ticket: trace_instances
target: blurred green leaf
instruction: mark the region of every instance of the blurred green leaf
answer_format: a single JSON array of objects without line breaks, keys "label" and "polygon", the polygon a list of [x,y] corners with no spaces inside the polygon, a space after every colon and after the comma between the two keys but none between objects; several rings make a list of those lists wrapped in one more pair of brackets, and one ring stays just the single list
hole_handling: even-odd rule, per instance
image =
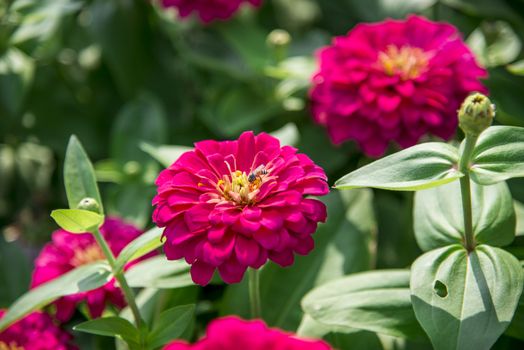
[{"label": "blurred green leaf", "polygon": [[437,350],[490,348],[510,324],[522,292],[524,275],[520,263],[510,254],[501,249],[483,245],[478,246],[474,252],[468,252],[459,244],[432,250],[418,258],[412,266],[410,283],[411,297],[416,316]]},{"label": "blurred green leaf", "polygon": [[296,146],[300,138],[299,131],[296,125],[292,123],[288,123],[281,128],[270,133],[273,136],[280,140],[281,145],[287,145]]},{"label": "blurred green leaf", "polygon": [[147,153],[155,159],[166,168],[170,166],[184,153],[193,149],[192,147],[182,146],[156,145],[148,143],[141,143],[140,147],[143,151]]},{"label": "blurred green leaf", "polygon": [[81,323],[72,328],[76,331],[104,336],[117,337],[127,342],[131,349],[140,349],[140,345],[139,332],[134,325],[127,320],[119,317],[106,317],[92,320]]},{"label": "blurred green leaf", "polygon": [[60,43],[58,37],[61,27],[66,16],[70,15],[78,11],[82,7],[83,2],[79,0],[15,0],[10,10],[18,22],[18,26],[10,38],[11,44],[21,47],[25,50],[29,51],[33,56],[40,57],[51,55],[60,49]]},{"label": "blurred green leaf", "polygon": [[83,198],[92,198],[96,200],[100,207],[100,213],[103,213],[103,209],[101,197],[99,192],[93,167],[79,140],[73,135],[70,139],[68,145],[65,158],[64,171],[64,182],[69,205],[70,209],[75,209]]},{"label": "blurred green leaf", "polygon": [[509,336],[517,338],[524,341],[524,331],[523,333],[524,327],[524,293],[522,293],[518,303],[517,310],[516,310],[510,325],[507,329],[505,334],[509,335]]},{"label": "blurred green leaf", "polygon": [[110,266],[105,262],[96,262],[91,264],[83,265],[74,269],[51,281],[31,290],[16,300],[10,307],[8,311],[0,321],[0,332],[10,325],[33,311],[41,308],[63,296],[79,293],[96,289],[106,284],[112,278]]},{"label": "blurred green leaf", "polygon": [[78,209],[61,209],[57,210],[52,210],[51,216],[60,227],[68,232],[80,234],[93,231],[102,225],[104,221],[104,216],[91,211]]},{"label": "blurred green leaf", "polygon": [[491,67],[508,64],[517,58],[521,50],[522,44],[519,38],[513,30],[510,25],[505,22],[499,21],[494,22],[488,22],[484,23],[472,33],[470,35],[467,40],[468,45],[472,50],[476,56],[477,60],[485,67]]},{"label": "blurred green leaf", "polygon": [[[457,181],[443,186],[417,192],[415,198],[414,218],[415,236],[420,247],[426,251],[448,245],[462,242],[464,224],[460,186]],[[512,197],[505,181],[489,186],[482,186],[472,183],[472,193],[473,229],[478,244],[489,244],[493,246],[502,246],[510,244],[515,236],[515,227],[516,223]]]},{"label": "blurred green leaf", "polygon": [[30,278],[32,267],[28,257],[20,245],[20,241],[8,242],[5,241],[3,235],[0,235],[0,284],[3,288],[0,288],[0,309],[8,307],[14,300],[25,292],[30,284]]},{"label": "blurred green leaf", "polygon": [[508,71],[516,75],[520,75],[520,76],[524,75],[524,60],[520,60],[520,61],[515,62],[507,66]]},{"label": "blurred green leaf", "polygon": [[31,86],[33,79],[35,67],[34,60],[16,48],[11,48],[0,55],[0,110],[4,110],[11,115],[16,115],[21,111],[24,100]]},{"label": "blurred green leaf", "polygon": [[142,257],[155,250],[163,245],[162,237],[163,233],[163,229],[161,228],[155,227],[145,232],[125,246],[117,257],[115,265],[115,270],[119,270],[125,266],[129,262]]},{"label": "blurred green leaf", "polygon": [[146,287],[161,289],[172,289],[185,287],[193,285],[193,284],[189,271],[190,266],[183,260],[171,261],[167,260],[166,256],[162,255],[144,260],[133,265],[125,274],[130,286],[135,288]]},{"label": "blurred green leaf", "polygon": [[454,181],[463,176],[456,168],[458,160],[458,152],[456,148],[447,144],[431,142],[420,144],[385,157],[358,169],[346,175],[335,182],[336,189],[348,189],[366,187],[370,187],[389,190],[408,191],[419,190],[437,186]]},{"label": "blurred green leaf", "polygon": [[129,97],[134,96],[144,84],[151,67],[151,61],[149,57],[151,52],[150,45],[150,29],[147,22],[147,16],[151,5],[147,2],[136,0],[123,0],[117,1],[95,0],[89,5],[90,17],[89,30],[94,40],[102,48],[102,57],[106,61],[117,84],[121,93]]},{"label": "blurred green leaf", "polygon": [[482,185],[487,185],[492,184],[512,178],[519,177],[524,177],[524,128],[505,126],[492,126],[481,134],[474,149],[472,156],[471,176],[472,180]]},{"label": "blurred green leaf", "polygon": [[164,311],[160,314],[159,319],[155,323],[151,331],[148,336],[147,342],[149,347],[152,349],[157,348],[166,344],[171,340],[177,339],[183,334],[187,327],[191,324],[190,320],[194,317],[195,305],[182,305]]},{"label": "blurred green leaf", "polygon": [[409,270],[380,270],[351,275],[331,281],[314,289],[306,295],[302,301],[302,306],[305,312],[315,320],[324,325],[331,326],[336,330],[345,329],[358,329],[387,334],[398,337],[423,338],[423,332],[416,319],[411,304],[409,289]]}]

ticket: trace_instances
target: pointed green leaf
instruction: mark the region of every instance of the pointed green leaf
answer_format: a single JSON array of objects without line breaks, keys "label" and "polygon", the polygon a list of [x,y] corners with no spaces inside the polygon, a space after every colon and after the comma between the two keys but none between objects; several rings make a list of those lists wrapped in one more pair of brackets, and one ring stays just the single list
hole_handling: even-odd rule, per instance
[{"label": "pointed green leaf", "polygon": [[314,289],[303,298],[302,305],[304,312],[319,323],[332,327],[336,330],[345,329],[360,329],[399,337],[418,338],[424,337],[423,333],[416,320],[411,304],[409,289],[409,270],[384,270],[380,271],[367,272],[351,275],[329,282]]},{"label": "pointed green leaf", "polygon": [[158,321],[154,324],[153,328],[149,334],[147,342],[150,348],[157,348],[164,345],[170,341],[178,338],[183,334],[187,327],[191,324],[190,320],[194,317],[195,305],[181,305],[165,311],[160,314]]},{"label": "pointed green leaf", "polygon": [[165,255],[155,256],[135,264],[127,270],[125,276],[130,286],[135,288],[148,287],[162,289],[171,289],[184,287],[194,285],[189,272],[190,267],[184,260],[168,261]]},{"label": "pointed green leaf", "polygon": [[132,241],[121,251],[116,260],[115,268],[117,271],[123,268],[127,263],[131,261],[139,258],[153,251],[163,245],[162,235],[163,233],[163,229],[155,227],[145,232],[138,237]]},{"label": "pointed green leaf", "polygon": [[104,221],[104,216],[87,210],[75,209],[60,209],[58,210],[52,210],[51,216],[60,227],[68,232],[80,234],[83,233],[91,232],[101,226]]},{"label": "pointed green leaf", "polygon": [[102,202],[96,181],[95,173],[92,164],[78,139],[74,135],[70,138],[66,153],[64,168],[64,180],[66,192],[70,209],[76,209],[81,200],[85,198],[92,198],[96,200],[100,207],[100,213],[103,214]]},{"label": "pointed green leaf", "polygon": [[365,187],[402,191],[414,191],[433,187],[454,181],[463,176],[457,169],[457,165],[459,157],[457,149],[449,144],[432,142],[420,144],[385,157],[351,172],[335,182],[335,187],[339,189],[347,189]]},{"label": "pointed green leaf", "polygon": [[451,350],[455,349],[468,350],[489,349],[502,334],[511,322],[523,288],[523,271],[518,260],[510,254],[501,249],[483,245],[478,246],[475,251],[469,253],[459,244],[432,250],[418,258],[412,266],[410,286],[412,303],[418,320],[430,338],[436,350]]},{"label": "pointed green leaf", "polygon": [[472,180],[482,185],[487,185],[517,177],[524,177],[524,128],[508,126],[492,126],[481,134],[472,155],[471,176]]},{"label": "pointed green leaf", "polygon": [[134,325],[124,318],[116,317],[108,317],[104,318],[100,318],[84,322],[75,326],[72,328],[76,331],[97,335],[115,337],[119,338],[127,342],[131,348],[138,348],[140,341],[139,336],[139,332]]},{"label": "pointed green leaf", "polygon": [[[415,236],[420,247],[425,251],[440,247],[462,242],[462,234],[464,230],[463,213],[460,186],[458,181],[435,188],[420,191],[415,194],[414,221]],[[489,186],[481,186],[473,182],[471,183],[472,196],[473,228],[477,242],[481,244],[488,244],[494,246],[504,246],[509,244],[514,240],[516,222],[512,196],[505,182]]]},{"label": "pointed green leaf", "polygon": [[28,314],[43,307],[57,299],[63,296],[80,293],[98,288],[106,284],[112,278],[110,265],[103,261],[81,266],[51,281],[31,290],[16,300],[11,306],[8,311],[0,321],[0,332],[11,324],[22,318]]}]

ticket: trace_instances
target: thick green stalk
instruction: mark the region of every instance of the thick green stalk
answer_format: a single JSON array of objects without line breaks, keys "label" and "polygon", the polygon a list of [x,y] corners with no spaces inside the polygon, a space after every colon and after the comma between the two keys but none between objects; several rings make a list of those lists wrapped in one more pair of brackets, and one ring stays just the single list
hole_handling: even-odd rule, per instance
[{"label": "thick green stalk", "polygon": [[473,229],[473,221],[471,197],[470,178],[469,174],[471,169],[469,169],[471,156],[478,138],[478,135],[466,135],[465,144],[460,160],[459,169],[464,175],[460,180],[462,202],[464,221],[464,244],[467,250],[471,252],[475,249],[476,244]]},{"label": "thick green stalk", "polygon": [[261,318],[261,302],[260,298],[259,275],[259,270],[250,268],[248,271],[249,277],[249,295],[250,299],[251,311],[252,318]]},{"label": "thick green stalk", "polygon": [[135,297],[133,292],[127,283],[122,271],[117,271],[116,266],[116,260],[108,244],[98,229],[93,232],[94,237],[101,248],[111,267],[115,278],[119,284],[123,292],[125,298],[133,314],[137,328],[140,329],[141,323],[141,318],[140,313],[138,307],[136,303]]}]

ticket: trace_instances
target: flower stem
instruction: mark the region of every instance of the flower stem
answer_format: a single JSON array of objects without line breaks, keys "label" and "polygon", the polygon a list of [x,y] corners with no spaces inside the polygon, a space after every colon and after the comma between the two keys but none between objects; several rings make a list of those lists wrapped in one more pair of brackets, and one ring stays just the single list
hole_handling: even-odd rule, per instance
[{"label": "flower stem", "polygon": [[252,318],[261,318],[261,302],[260,297],[259,278],[259,270],[250,268],[248,271],[249,277],[249,291],[251,310]]},{"label": "flower stem", "polygon": [[466,134],[465,144],[460,160],[459,169],[464,175],[460,180],[462,203],[464,219],[464,244],[466,249],[470,252],[474,250],[476,245],[473,229],[472,205],[471,201],[470,174],[469,164],[471,156],[478,138],[478,135]]},{"label": "flower stem", "polygon": [[107,242],[102,235],[98,229],[91,233],[93,234],[97,242],[101,248],[111,267],[115,278],[116,279],[133,314],[137,328],[140,329],[141,325],[141,318],[140,313],[138,307],[136,303],[135,296],[132,290],[129,286],[125,277],[121,271],[117,271],[116,266],[116,259]]}]

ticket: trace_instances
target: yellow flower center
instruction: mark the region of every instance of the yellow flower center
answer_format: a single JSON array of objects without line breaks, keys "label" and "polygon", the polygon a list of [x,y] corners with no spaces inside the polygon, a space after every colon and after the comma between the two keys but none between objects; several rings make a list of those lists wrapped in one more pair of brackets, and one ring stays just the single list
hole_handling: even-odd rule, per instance
[{"label": "yellow flower center", "polygon": [[[76,267],[97,261],[104,260],[104,255],[102,251],[99,246],[95,243],[94,243],[83,249],[79,249],[75,250],[75,253],[71,261],[71,264]],[[1,347],[0,350],[4,350]]]},{"label": "yellow flower center", "polygon": [[386,50],[379,53],[378,60],[379,65],[387,75],[392,76],[398,74],[403,80],[414,79],[421,75],[427,68],[429,59],[428,54],[419,48],[408,46],[399,47],[395,45],[388,45]]},{"label": "yellow flower center", "polygon": [[13,341],[8,344],[2,341],[0,341],[0,350],[24,350],[24,347],[18,346],[18,344],[17,343]]},{"label": "yellow flower center", "polygon": [[261,186],[267,178],[267,171],[263,165],[248,174],[247,174],[238,170],[231,173],[229,176],[225,175],[217,182],[217,189],[226,200],[232,201],[238,204],[250,204],[254,203],[256,196],[259,192]]}]

